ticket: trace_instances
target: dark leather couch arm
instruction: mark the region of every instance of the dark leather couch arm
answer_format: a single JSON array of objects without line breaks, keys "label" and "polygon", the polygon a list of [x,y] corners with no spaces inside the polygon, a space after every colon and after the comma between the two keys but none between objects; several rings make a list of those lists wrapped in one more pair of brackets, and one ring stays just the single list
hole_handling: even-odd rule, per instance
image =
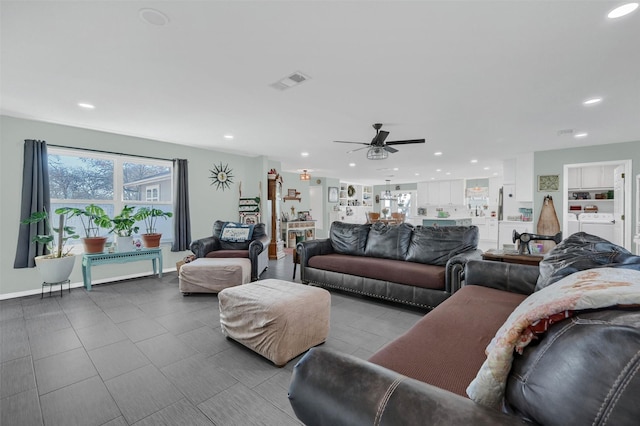
[{"label": "dark leather couch arm", "polygon": [[464,276],[464,285],[477,285],[527,295],[533,294],[539,273],[539,267],[535,266],[516,264],[501,262],[478,260],[470,260],[466,265]]},{"label": "dark leather couch arm", "polygon": [[464,277],[464,272],[466,263],[471,260],[480,260],[482,257],[482,250],[474,249],[454,256],[449,259],[446,265],[445,280],[445,290],[452,295],[456,291],[461,288]]},{"label": "dark leather couch arm", "polygon": [[194,253],[197,258],[201,258],[205,257],[207,253],[220,249],[220,240],[214,236],[204,238],[193,241],[190,245],[190,250]]},{"label": "dark leather couch arm", "polygon": [[252,241],[249,246],[249,256],[252,260],[257,258],[257,256],[265,250],[267,250],[271,240],[267,234],[261,237]]},{"label": "dark leather couch arm", "polygon": [[305,268],[308,267],[308,262],[310,258],[316,255],[321,255],[334,253],[333,248],[329,239],[317,239],[315,240],[307,240],[300,242],[296,245],[296,250],[300,260],[300,275],[302,283],[306,283],[305,278]]},{"label": "dark leather couch arm", "polygon": [[295,366],[289,391],[290,402],[297,417],[308,426],[325,425],[335,426],[342,425],[494,425],[525,424],[522,419],[477,405],[468,399],[419,381],[408,378],[385,368],[349,355],[323,348],[312,348]]}]

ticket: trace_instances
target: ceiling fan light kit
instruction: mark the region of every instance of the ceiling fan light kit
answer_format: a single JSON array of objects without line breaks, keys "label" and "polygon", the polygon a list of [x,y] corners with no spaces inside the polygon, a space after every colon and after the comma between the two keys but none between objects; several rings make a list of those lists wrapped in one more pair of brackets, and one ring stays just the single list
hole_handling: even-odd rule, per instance
[{"label": "ceiling fan light kit", "polygon": [[387,131],[381,130],[382,124],[380,123],[375,123],[372,127],[376,130],[376,134],[370,143],[342,141],[333,141],[339,143],[345,143],[365,145],[365,147],[348,151],[347,154],[368,147],[367,154],[367,159],[374,160],[383,160],[387,158],[389,153],[395,153],[399,151],[390,145],[400,145],[425,143],[425,139],[417,139],[393,141],[385,142],[389,134]]},{"label": "ceiling fan light kit", "polygon": [[386,159],[389,155],[387,151],[380,147],[373,146],[368,149],[367,154],[367,159],[372,160],[382,160]]}]

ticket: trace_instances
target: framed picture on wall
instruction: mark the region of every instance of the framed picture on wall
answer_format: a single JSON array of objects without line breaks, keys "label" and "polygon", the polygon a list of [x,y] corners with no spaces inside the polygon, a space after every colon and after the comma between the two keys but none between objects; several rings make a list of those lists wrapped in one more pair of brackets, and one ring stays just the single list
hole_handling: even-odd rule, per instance
[{"label": "framed picture on wall", "polygon": [[328,187],[328,202],[335,203],[337,203],[339,201],[338,192],[338,187]]},{"label": "framed picture on wall", "polygon": [[538,175],[538,192],[551,191],[559,191],[559,175]]}]

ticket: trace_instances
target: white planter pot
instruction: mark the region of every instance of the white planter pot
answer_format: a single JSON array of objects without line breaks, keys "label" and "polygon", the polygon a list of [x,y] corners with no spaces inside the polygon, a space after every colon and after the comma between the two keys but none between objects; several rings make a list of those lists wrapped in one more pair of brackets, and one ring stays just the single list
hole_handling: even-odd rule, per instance
[{"label": "white planter pot", "polygon": [[136,249],[133,245],[133,236],[116,236],[116,246],[117,252],[128,252],[133,251]]},{"label": "white planter pot", "polygon": [[51,283],[55,283],[65,281],[69,279],[75,263],[75,255],[70,255],[59,258],[51,258],[45,255],[46,256],[37,256],[35,259],[36,266],[44,282]]}]

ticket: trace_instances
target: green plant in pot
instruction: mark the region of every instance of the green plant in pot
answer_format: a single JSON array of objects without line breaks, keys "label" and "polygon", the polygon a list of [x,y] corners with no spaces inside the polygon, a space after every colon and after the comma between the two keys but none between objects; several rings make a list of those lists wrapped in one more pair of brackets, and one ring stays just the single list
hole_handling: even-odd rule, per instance
[{"label": "green plant in pot", "polygon": [[132,251],[134,249],[133,244],[133,235],[138,232],[139,228],[135,223],[140,219],[139,215],[134,213],[135,207],[125,205],[120,213],[111,220],[113,227],[108,231],[115,234],[117,247],[118,252]]},{"label": "green plant in pot", "polygon": [[107,239],[105,236],[100,236],[100,229],[109,229],[112,225],[112,220],[101,207],[94,204],[90,204],[83,209],[72,207],[63,207],[56,210],[65,214],[69,214],[68,218],[79,217],[83,228],[85,232],[85,236],[83,240],[86,253],[102,253]]},{"label": "green plant in pot", "polygon": [[159,247],[160,238],[162,234],[156,231],[157,218],[163,218],[166,220],[174,215],[170,212],[165,212],[152,206],[150,207],[141,207],[136,213],[136,217],[144,221],[145,225],[146,233],[141,235],[145,247],[148,248]]},{"label": "green plant in pot", "polygon": [[47,209],[40,212],[33,212],[30,217],[21,221],[22,224],[31,224],[40,222],[44,222],[45,228],[45,234],[36,235],[32,238],[32,242],[40,243],[45,245],[49,254],[35,257],[36,266],[45,282],[50,283],[54,283],[66,281],[72,272],[75,261],[75,256],[69,252],[71,249],[65,247],[68,240],[79,238],[73,227],[65,226],[69,214],[64,212],[59,209],[54,212],[59,215],[58,227],[53,227]]}]

